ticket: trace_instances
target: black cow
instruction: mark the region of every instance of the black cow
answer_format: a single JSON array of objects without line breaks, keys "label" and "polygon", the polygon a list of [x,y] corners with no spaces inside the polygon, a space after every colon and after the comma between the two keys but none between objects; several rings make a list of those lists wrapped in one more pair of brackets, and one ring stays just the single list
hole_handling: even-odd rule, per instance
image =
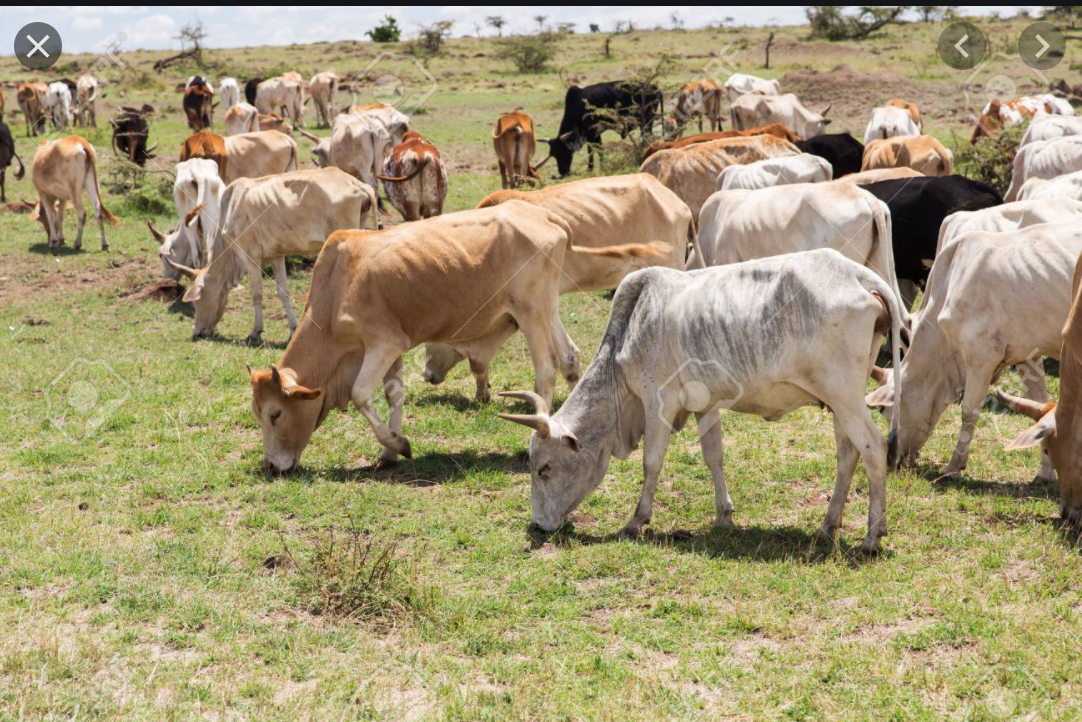
[{"label": "black cow", "polygon": [[826,134],[795,142],[798,148],[803,152],[815,155],[824,158],[831,164],[833,171],[833,178],[837,179],[847,174],[856,173],[861,170],[864,146],[849,134],[845,133]]},{"label": "black cow", "polygon": [[265,79],[263,78],[254,78],[247,81],[245,85],[245,96],[247,103],[254,106],[256,98],[258,85]]},{"label": "black cow", "polygon": [[147,144],[149,133],[149,127],[147,116],[154,113],[153,107],[145,104],[142,108],[123,107],[122,112],[109,121],[113,129],[112,146],[115,154],[125,156],[129,161],[143,167],[146,161],[154,157],[152,153],[156,147],[157,143],[147,149]]},{"label": "black cow", "polygon": [[565,98],[565,109],[557,137],[546,141],[550,148],[550,155],[556,159],[560,177],[566,176],[570,171],[574,153],[585,144],[588,144],[588,169],[593,170],[593,153],[596,148],[600,159],[600,142],[603,131],[611,127],[614,119],[602,113],[595,113],[593,109],[607,109],[615,113],[618,118],[629,119],[633,123],[621,123],[617,129],[624,138],[635,126],[644,134],[651,133],[655,119],[662,117],[662,93],[655,85],[618,81],[610,81],[583,87],[575,86],[568,88]]},{"label": "black cow", "polygon": [[25,169],[21,160],[16,154],[15,145],[10,129],[1,119],[0,121],[0,202],[6,202],[6,184],[5,177],[7,168],[11,163],[12,158],[18,161],[20,167],[15,175],[15,179],[19,180],[23,178]]},{"label": "black cow", "polygon": [[957,175],[943,177],[918,177],[888,180],[860,186],[887,204],[891,213],[895,271],[900,282],[907,280],[922,288],[928,277],[931,263],[935,258],[940,228],[945,218],[956,211],[972,211],[1003,204],[1003,197],[993,186]]}]

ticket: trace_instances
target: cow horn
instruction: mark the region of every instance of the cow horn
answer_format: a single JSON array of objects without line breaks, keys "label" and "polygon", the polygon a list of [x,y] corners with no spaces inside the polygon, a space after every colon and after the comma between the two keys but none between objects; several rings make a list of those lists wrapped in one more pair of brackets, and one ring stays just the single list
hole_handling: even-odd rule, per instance
[{"label": "cow horn", "polygon": [[526,426],[535,430],[540,438],[546,439],[551,437],[551,428],[548,413],[548,404],[537,393],[530,391],[514,391],[510,392],[498,392],[499,396],[530,401],[534,404],[537,414],[498,414],[499,418]]},{"label": "cow horn", "polygon": [[148,228],[156,240],[159,245],[163,244],[166,238],[166,236],[160,233],[156,228],[152,220],[148,219],[146,222]]},{"label": "cow horn", "polygon": [[170,259],[166,258],[166,262],[170,264],[174,268],[190,279],[196,279],[200,271],[174,262]]},{"label": "cow horn", "polygon": [[307,131],[303,129],[297,128],[298,132],[307,139],[319,143],[322,139]]},{"label": "cow horn", "polygon": [[158,144],[156,141],[150,148],[146,149],[145,153],[149,155],[152,152],[157,148]]},{"label": "cow horn", "polygon": [[536,165],[531,167],[534,172],[535,172],[545,164],[548,160],[552,158],[552,154],[550,153],[540,162]]},{"label": "cow horn", "polygon": [[500,397],[513,398],[531,402],[535,409],[536,413],[547,416],[550,412],[549,405],[540,395],[533,391],[509,391],[505,392],[497,392]]},{"label": "cow horn", "polygon": [[832,107],[832,103],[831,103],[822,111],[821,115],[825,118],[831,109]]},{"label": "cow horn", "polygon": [[539,143],[551,143],[553,139],[547,138],[538,138],[535,140]]},{"label": "cow horn", "polygon": [[574,135],[574,131],[570,131],[557,137],[557,141],[558,140],[565,143]]},{"label": "cow horn", "polygon": [[999,389],[996,389],[997,396],[1010,410],[1028,417],[1034,421],[1038,421],[1044,416],[1045,404],[1040,403],[1032,400],[1016,397],[1006,393]]}]

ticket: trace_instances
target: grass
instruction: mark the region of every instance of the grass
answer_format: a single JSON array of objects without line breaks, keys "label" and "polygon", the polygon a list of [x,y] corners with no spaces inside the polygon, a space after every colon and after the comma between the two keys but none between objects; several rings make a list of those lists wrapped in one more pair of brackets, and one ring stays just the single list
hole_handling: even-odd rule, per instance
[{"label": "grass", "polygon": [[[105,254],[89,230],[82,253],[48,253],[41,228],[21,215],[0,214],[0,364],[7,375],[0,430],[0,719],[530,719],[534,720],[1080,718],[1082,567],[1077,539],[1057,528],[1057,489],[1029,483],[1038,468],[1037,452],[1006,454],[1000,446],[1028,423],[1006,414],[984,413],[967,474],[959,480],[937,479],[960,429],[957,407],[948,410],[922,455],[922,467],[889,476],[889,535],[879,559],[858,555],[867,507],[866,482],[859,471],[837,549],[814,540],[833,485],[834,451],[829,414],[807,407],[776,423],[734,414],[724,418],[727,469],[737,528],[714,531],[711,481],[690,429],[674,437],[663,473],[650,536],[636,542],[613,537],[633,511],[641,485],[641,456],[613,463],[602,486],[582,504],[570,529],[549,539],[530,535],[526,431],[495,418],[504,402],[478,406],[463,366],[438,388],[421,383],[419,351],[410,355],[405,423],[415,456],[392,471],[374,473],[379,446],[359,415],[334,413],[316,434],[296,475],[265,477],[245,366],[277,362],[288,332],[276,300],[268,297],[265,346],[243,347],[252,320],[248,291],[235,292],[216,339],[192,343],[190,309],[127,297],[156,278],[160,267],[141,213],[110,194],[109,207],[126,210]],[[473,39],[453,41],[430,65],[441,86],[415,124],[454,160],[449,211],[469,207],[498,184],[488,133],[496,113],[520,104],[536,115],[543,133],[559,119],[559,76],[515,76],[477,54],[492,47]],[[842,61],[863,72],[892,66],[918,94],[940,97],[927,122],[934,133],[965,135],[965,106],[954,80],[927,80],[929,62],[892,65],[891,57],[931,57],[939,27],[910,26],[859,44],[806,43],[803,29],[781,29],[772,53],[779,75],[808,66],[826,72]],[[587,80],[616,75],[624,63],[675,48],[689,68],[729,38],[743,37],[754,50],[763,30],[619,35],[611,62],[601,58],[599,37],[569,39],[556,63]],[[215,52],[236,74],[283,63],[304,70],[363,67],[376,51],[365,43]],[[172,86],[184,69],[160,82],[113,86],[105,102],[154,102],[165,114],[151,126],[167,165],[185,132]],[[604,328],[609,304],[601,294],[565,296],[560,309],[570,333],[589,358]],[[516,337],[492,365],[495,390],[529,387],[532,377],[524,344]],[[881,88],[844,88],[842,128],[859,132]],[[373,553],[391,549],[386,573],[352,574],[350,563],[371,542]],[[333,615],[316,603],[334,581],[351,601]],[[301,266],[289,280],[296,295],[307,291],[309,271]],[[9,195],[30,199],[30,181],[9,182]],[[14,126],[21,155],[29,161],[33,144]],[[142,70],[159,54],[132,52],[130,60]],[[103,130],[89,136],[104,155],[109,141]],[[0,78],[19,76],[4,57]],[[280,563],[286,546],[297,563]]]}]

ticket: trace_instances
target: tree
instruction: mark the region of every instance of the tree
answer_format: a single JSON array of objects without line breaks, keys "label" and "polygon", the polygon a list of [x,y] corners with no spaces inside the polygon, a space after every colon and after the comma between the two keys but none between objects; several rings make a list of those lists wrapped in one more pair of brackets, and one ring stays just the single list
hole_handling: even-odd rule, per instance
[{"label": "tree", "polygon": [[589,32],[595,34],[600,32],[600,26],[595,23],[589,23]]},{"label": "tree", "polygon": [[538,73],[545,72],[548,68],[548,64],[555,56],[558,43],[562,39],[559,33],[543,32],[535,35],[524,35],[511,37],[496,41],[497,48],[496,53],[497,59],[512,63],[520,73]]},{"label": "tree", "polygon": [[807,6],[805,12],[811,26],[811,38],[823,38],[831,41],[844,40],[862,40],[891,22],[896,22],[898,18],[910,6],[858,6],[856,14],[846,14],[842,6]]},{"label": "tree", "polygon": [[203,62],[202,56],[203,42],[207,36],[207,32],[201,20],[195,20],[182,26],[176,39],[180,41],[182,51],[186,52],[195,59],[197,64],[202,68]]},{"label": "tree", "polygon": [[502,28],[506,23],[505,17],[498,15],[486,17],[486,24],[496,29],[498,36],[502,36]]},{"label": "tree", "polygon": [[535,15],[533,18],[534,21],[538,23],[538,31],[541,32],[544,30],[544,24],[548,17],[547,15]]},{"label": "tree", "polygon": [[428,52],[434,54],[439,52],[445,39],[450,36],[455,21],[444,20],[426,25],[420,25],[420,40],[424,49]]},{"label": "tree", "polygon": [[674,30],[678,30],[683,29],[684,25],[683,21],[680,17],[679,12],[673,12],[670,16],[670,20],[672,24]]},{"label": "tree", "polygon": [[401,31],[394,16],[388,14],[384,18],[383,22],[372,29],[366,32],[371,41],[380,43],[397,42],[400,40]]}]

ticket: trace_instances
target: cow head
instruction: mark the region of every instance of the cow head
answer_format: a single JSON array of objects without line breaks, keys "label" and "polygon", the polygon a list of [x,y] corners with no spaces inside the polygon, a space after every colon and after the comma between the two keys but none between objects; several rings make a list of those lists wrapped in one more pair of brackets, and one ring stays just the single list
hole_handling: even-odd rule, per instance
[{"label": "cow head", "polygon": [[322,404],[319,400],[322,394],[321,389],[310,389],[297,384],[292,371],[286,368],[281,369],[272,365],[269,371],[253,371],[249,366],[249,374],[253,389],[252,410],[261,427],[263,442],[263,469],[287,474],[298,466],[302,454],[319,422]]},{"label": "cow head", "polygon": [[[563,177],[571,173],[571,166],[574,154],[583,144],[583,137],[575,131],[570,131],[552,139],[537,139],[549,145],[549,156],[556,160],[559,176]],[[548,159],[547,157],[534,168],[538,168]]]},{"label": "cow head", "polygon": [[439,343],[427,343],[425,347],[425,362],[422,376],[426,382],[436,385],[442,383],[449,371],[457,364],[465,359],[464,355],[454,350],[450,345]]},{"label": "cow head", "polygon": [[181,242],[183,233],[181,225],[167,234],[163,234],[157,230],[152,220],[148,219],[146,223],[149,230],[158,245],[158,252],[162,267],[162,278],[168,280],[179,280],[183,274],[177,267],[192,262],[186,255],[182,257],[178,251],[182,251],[187,248],[188,244]]},{"label": "cow head", "polygon": [[211,336],[226,310],[229,286],[220,275],[208,276],[211,266],[200,269],[192,268],[173,261],[167,258],[166,262],[193,282],[181,297],[183,301],[194,305],[195,312],[193,338],[202,338]]}]

